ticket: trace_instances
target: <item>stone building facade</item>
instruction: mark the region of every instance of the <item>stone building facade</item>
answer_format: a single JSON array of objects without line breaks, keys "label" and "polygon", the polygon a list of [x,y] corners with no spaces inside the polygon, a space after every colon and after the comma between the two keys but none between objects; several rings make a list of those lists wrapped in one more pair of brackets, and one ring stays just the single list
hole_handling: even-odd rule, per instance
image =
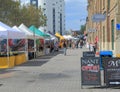
[{"label": "stone building facade", "polygon": [[[88,42],[90,43],[94,43],[96,40],[97,37],[98,39],[98,49],[99,51],[104,50],[108,50],[113,51],[114,56],[115,55],[119,53],[120,53],[120,28],[118,31],[116,26],[120,24],[120,0],[88,0],[88,16],[86,26],[88,34],[88,40],[89,38]],[[105,19],[104,21],[94,22],[92,19],[92,18],[94,14],[100,14],[105,15]]]}]

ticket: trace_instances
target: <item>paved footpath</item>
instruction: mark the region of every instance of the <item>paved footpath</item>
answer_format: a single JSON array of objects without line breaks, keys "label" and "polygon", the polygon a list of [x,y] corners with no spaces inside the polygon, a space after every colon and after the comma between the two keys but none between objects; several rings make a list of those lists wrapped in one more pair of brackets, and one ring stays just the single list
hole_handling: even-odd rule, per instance
[{"label": "paved footpath", "polygon": [[89,87],[81,89],[81,82],[80,63],[80,59],[82,55],[82,52],[86,50],[85,48],[83,49],[69,49],[67,50],[67,54],[68,55],[64,56],[62,51],[59,52],[59,54],[57,53],[54,54],[54,57],[51,55],[40,57],[37,59],[27,62],[27,63],[20,66],[18,66],[12,69],[9,69],[0,71],[0,92],[119,92],[120,90],[118,89],[93,89]]}]

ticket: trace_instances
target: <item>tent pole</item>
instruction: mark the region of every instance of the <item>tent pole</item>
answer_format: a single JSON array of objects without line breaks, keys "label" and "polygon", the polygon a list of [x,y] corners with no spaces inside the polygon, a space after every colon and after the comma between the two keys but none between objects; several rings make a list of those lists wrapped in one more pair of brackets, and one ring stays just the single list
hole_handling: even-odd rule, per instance
[{"label": "tent pole", "polygon": [[8,69],[10,67],[9,56],[9,32],[6,33],[8,33],[7,40],[7,57],[8,65]]},{"label": "tent pole", "polygon": [[36,52],[36,41],[35,32],[35,28],[34,30],[34,60],[35,62],[35,57],[36,55],[35,56]]},{"label": "tent pole", "polygon": [[28,39],[26,37],[26,44],[25,49],[26,55],[26,59],[28,62]]}]

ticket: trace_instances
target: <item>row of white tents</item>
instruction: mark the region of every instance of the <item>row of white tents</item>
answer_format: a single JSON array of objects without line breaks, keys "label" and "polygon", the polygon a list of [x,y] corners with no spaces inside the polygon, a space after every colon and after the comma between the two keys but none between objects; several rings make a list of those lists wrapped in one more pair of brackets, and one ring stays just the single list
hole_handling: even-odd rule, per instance
[{"label": "row of white tents", "polygon": [[[50,37],[47,38],[43,36],[41,36],[33,32],[26,26],[22,23],[19,27],[15,26],[11,27],[6,24],[4,24],[4,23],[0,21],[0,40],[5,39],[7,39],[7,49],[6,47],[7,51],[7,56],[9,53],[9,49],[8,42],[9,44],[8,39],[30,39],[34,40],[34,49],[36,46],[36,39],[43,39],[44,41],[49,39],[50,40],[56,40],[54,41],[58,40],[57,37],[54,36],[48,33],[44,33],[46,34],[50,36]],[[27,42],[26,47],[28,47],[28,43]],[[26,50],[27,52],[27,49]]]},{"label": "row of white tents", "polygon": [[[0,21],[0,38],[4,38],[15,39],[24,39],[22,38],[32,39],[36,38],[49,39],[47,38],[46,38],[42,36],[38,35],[33,32],[31,32],[29,28],[22,23],[19,27],[15,26],[11,27],[5,24]],[[50,41],[52,39],[53,40],[58,39],[56,37],[48,33],[45,33],[51,36],[49,37]]]}]

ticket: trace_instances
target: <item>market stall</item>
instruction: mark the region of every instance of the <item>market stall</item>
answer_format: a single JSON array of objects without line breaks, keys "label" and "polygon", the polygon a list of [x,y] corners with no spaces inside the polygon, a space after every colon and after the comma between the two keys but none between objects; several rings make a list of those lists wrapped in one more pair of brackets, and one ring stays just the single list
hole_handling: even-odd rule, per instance
[{"label": "market stall", "polygon": [[36,56],[40,56],[45,54],[44,53],[45,47],[44,49],[45,46],[43,42],[41,42],[42,40],[45,41],[45,38],[50,36],[49,35],[45,34],[38,29],[33,25],[29,27],[29,29],[32,33],[40,36],[40,38],[36,38],[35,40],[36,46]]},{"label": "market stall", "polygon": [[13,26],[12,28],[24,34],[23,37],[24,38],[20,40],[19,45],[18,43],[16,47],[20,47],[23,43],[24,45],[24,49],[17,50],[15,54],[14,53],[15,59],[15,65],[19,65],[24,63],[27,62],[27,57],[25,52],[26,50],[26,45],[27,41],[26,37],[27,37],[24,32],[21,31],[17,26]]},{"label": "market stall", "polygon": [[0,68],[9,68],[14,67],[15,61],[15,56],[13,52],[14,50],[15,52],[15,48],[12,47],[13,38],[14,39],[23,39],[24,36],[25,38],[25,34],[21,32],[19,32],[19,31],[14,29],[7,25],[1,22],[0,23]]},{"label": "market stall", "polygon": [[35,58],[35,54],[36,48],[35,40],[36,38],[40,38],[40,36],[33,33],[28,29],[30,28],[28,28],[23,24],[21,24],[18,28],[26,34],[27,43],[26,46],[26,52],[27,60]]}]

